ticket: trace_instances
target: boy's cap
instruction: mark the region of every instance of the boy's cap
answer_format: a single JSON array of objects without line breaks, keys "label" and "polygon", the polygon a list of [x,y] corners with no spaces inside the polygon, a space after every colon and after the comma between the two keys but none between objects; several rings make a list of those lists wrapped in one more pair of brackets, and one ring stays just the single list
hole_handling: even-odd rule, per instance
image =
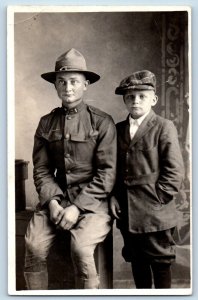
[{"label": "boy's cap", "polygon": [[116,94],[120,95],[124,95],[128,90],[152,90],[156,91],[156,79],[155,75],[151,72],[147,70],[141,70],[143,71],[139,71],[132,73],[132,74],[121,81],[119,87],[116,88],[115,93]]}]

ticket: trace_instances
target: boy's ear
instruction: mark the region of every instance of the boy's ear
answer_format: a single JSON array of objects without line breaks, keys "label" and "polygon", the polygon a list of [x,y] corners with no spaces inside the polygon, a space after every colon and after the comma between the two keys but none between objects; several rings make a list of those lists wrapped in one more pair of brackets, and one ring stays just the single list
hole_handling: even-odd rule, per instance
[{"label": "boy's ear", "polygon": [[158,96],[156,95],[154,95],[153,100],[152,106],[155,106],[157,104],[158,100]]}]

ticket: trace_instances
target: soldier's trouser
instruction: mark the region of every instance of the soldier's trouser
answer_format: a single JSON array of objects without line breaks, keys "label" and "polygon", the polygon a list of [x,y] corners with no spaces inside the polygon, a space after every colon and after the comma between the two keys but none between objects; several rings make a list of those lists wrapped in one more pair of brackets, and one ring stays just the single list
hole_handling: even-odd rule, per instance
[{"label": "soldier's trouser", "polygon": [[[110,216],[104,213],[97,214],[91,213],[80,215],[78,223],[71,231],[71,256],[74,267],[76,288],[81,289],[88,288],[86,289],[99,288],[99,278],[96,269],[94,258],[94,251],[97,245],[105,239],[111,228],[111,220]],[[28,226],[25,238],[26,250],[24,276],[26,281],[27,289],[33,289],[44,290],[48,288],[47,256],[48,258],[49,251],[55,240],[57,231],[56,227],[49,219],[48,210],[42,210],[34,213],[34,214]]]}]

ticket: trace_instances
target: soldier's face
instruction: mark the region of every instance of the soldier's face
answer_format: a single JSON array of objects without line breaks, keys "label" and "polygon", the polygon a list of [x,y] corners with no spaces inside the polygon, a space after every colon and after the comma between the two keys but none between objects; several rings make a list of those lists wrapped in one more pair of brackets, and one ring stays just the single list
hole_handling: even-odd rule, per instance
[{"label": "soldier's face", "polygon": [[86,90],[89,83],[89,82],[85,77],[83,74],[75,72],[62,72],[59,74],[57,74],[56,78],[55,85],[59,98],[62,100],[63,106],[67,106],[71,107],[76,105],[82,101],[83,95]]},{"label": "soldier's face", "polygon": [[158,99],[154,91],[150,90],[133,90],[135,91],[130,90],[132,91],[127,91],[123,98],[126,106],[128,110],[134,119],[136,119],[142,116],[148,112],[150,111],[151,107],[155,105],[156,104]]}]

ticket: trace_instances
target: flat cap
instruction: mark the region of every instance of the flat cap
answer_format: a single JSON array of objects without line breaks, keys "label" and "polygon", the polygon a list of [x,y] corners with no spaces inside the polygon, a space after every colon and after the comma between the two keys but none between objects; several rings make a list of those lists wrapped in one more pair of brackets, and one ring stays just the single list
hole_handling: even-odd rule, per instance
[{"label": "flat cap", "polygon": [[151,72],[147,70],[143,70],[132,73],[130,76],[129,76],[123,79],[120,83],[119,87],[116,88],[115,93],[116,94],[120,95],[124,95],[128,90],[156,90],[156,79],[155,75]]}]

